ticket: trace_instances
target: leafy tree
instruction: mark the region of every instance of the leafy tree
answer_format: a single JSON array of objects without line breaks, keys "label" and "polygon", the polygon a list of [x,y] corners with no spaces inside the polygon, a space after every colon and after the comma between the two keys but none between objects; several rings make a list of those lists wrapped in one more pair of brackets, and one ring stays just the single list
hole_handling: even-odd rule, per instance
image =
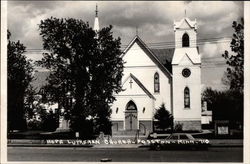
[{"label": "leafy tree", "polygon": [[165,130],[170,127],[173,131],[173,117],[171,113],[166,109],[164,104],[163,103],[159,109],[157,109],[157,110],[155,114],[154,113],[154,118],[158,120],[158,122],[156,122],[156,126],[161,129],[164,130]]},{"label": "leafy tree", "polygon": [[230,89],[234,89],[239,90],[242,92],[243,92],[243,85],[244,65],[244,22],[243,18],[241,18],[239,23],[238,23],[235,21],[233,22],[232,27],[234,28],[234,32],[232,37],[231,46],[230,45],[231,49],[235,54],[231,54],[230,56],[228,51],[221,55],[226,59],[226,63],[230,66],[227,69],[225,81],[224,82],[229,84],[230,85]]},{"label": "leafy tree", "polygon": [[15,42],[10,40],[11,34],[8,30],[7,35],[8,33],[7,39],[8,37],[7,53],[8,63],[8,86],[7,84],[8,90],[8,98],[7,102],[8,114],[8,130],[23,130],[26,128],[25,109],[24,110],[25,104],[25,96],[27,95],[29,86],[33,78],[32,74],[33,70],[33,67],[31,63],[31,60],[27,60],[27,59],[23,54],[25,51],[25,46],[19,41]]},{"label": "leafy tree", "polygon": [[240,91],[236,90],[218,91],[214,90],[210,88],[207,88],[203,93],[202,95],[202,99],[207,102],[207,104],[208,110],[212,110],[213,114],[213,121],[216,120],[229,120],[232,127],[236,125],[237,124],[243,124],[243,95]]},{"label": "leafy tree", "polygon": [[33,88],[30,84],[26,90],[24,100],[24,104],[25,114],[26,120],[29,119],[33,118],[35,114],[34,108],[35,110],[34,102],[36,101],[35,94],[36,96],[36,92],[34,88]]},{"label": "leafy tree", "polygon": [[[50,101],[58,102],[59,106],[63,107],[70,113],[71,125],[72,129],[79,131],[81,127],[77,126],[78,123],[85,124],[87,118],[89,118],[98,125],[94,126],[103,127],[100,125],[107,125],[111,126],[111,124],[106,124],[110,117],[110,109],[109,104],[116,100],[112,93],[117,93],[122,90],[119,81],[121,80],[123,68],[123,62],[120,56],[120,38],[114,39],[111,32],[112,26],[107,27],[102,29],[97,33],[86,23],[80,20],[70,18],[68,19],[60,19],[51,17],[51,18],[41,21],[39,26],[40,30],[40,35],[42,36],[44,49],[49,51],[49,53],[45,53],[43,59],[37,63],[45,67],[51,71],[48,81],[48,85],[44,87],[45,92],[49,93]],[[104,128],[97,128],[100,130]]]},{"label": "leafy tree", "polygon": [[43,111],[42,109],[41,116],[41,126],[42,130],[49,131],[55,131],[57,128],[59,124],[58,115],[56,112],[54,114],[52,110],[51,109],[48,113],[45,108]]}]

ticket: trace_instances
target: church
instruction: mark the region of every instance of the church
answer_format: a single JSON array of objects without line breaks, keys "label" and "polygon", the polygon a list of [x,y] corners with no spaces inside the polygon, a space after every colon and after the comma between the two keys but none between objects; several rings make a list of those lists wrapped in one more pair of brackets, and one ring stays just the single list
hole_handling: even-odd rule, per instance
[{"label": "church", "polygon": [[122,88],[125,90],[115,95],[116,99],[112,105],[112,112],[111,116],[112,126],[112,133],[127,131],[134,131],[138,130],[142,133],[151,132],[153,131],[154,114],[159,107],[164,104],[167,110],[173,115],[174,121],[174,125],[180,124],[183,130],[201,130],[201,59],[196,42],[197,38],[197,24],[196,20],[192,22],[189,18],[185,17],[179,21],[174,22],[175,48],[165,49],[151,49],[142,41],[140,37],[136,35],[122,53],[122,57],[125,63],[122,81]]},{"label": "church", "polygon": [[[161,105],[164,104],[166,108],[173,116],[174,122],[174,126],[178,125],[182,126],[182,130],[189,130],[194,131],[201,130],[202,119],[201,94],[201,57],[197,44],[197,24],[196,20],[192,21],[189,18],[185,17],[179,21],[173,23],[173,32],[175,36],[175,43],[174,48],[153,49],[148,47],[140,37],[136,35],[124,50],[121,56],[125,63],[121,83],[123,90],[117,94],[113,95],[117,98],[111,105],[112,113],[111,112],[112,132],[113,135],[138,131],[143,134],[148,134],[154,130],[154,115]],[[99,27],[98,12],[96,7],[96,11],[93,30],[99,31]]]}]

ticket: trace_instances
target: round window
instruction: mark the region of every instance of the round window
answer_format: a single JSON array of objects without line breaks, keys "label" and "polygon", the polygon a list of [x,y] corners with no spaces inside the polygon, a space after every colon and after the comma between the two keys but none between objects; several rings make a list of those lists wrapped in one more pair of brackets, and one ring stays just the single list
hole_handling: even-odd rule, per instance
[{"label": "round window", "polygon": [[183,68],[182,75],[187,78],[188,77],[190,76],[191,72],[188,68],[185,68],[184,70]]}]

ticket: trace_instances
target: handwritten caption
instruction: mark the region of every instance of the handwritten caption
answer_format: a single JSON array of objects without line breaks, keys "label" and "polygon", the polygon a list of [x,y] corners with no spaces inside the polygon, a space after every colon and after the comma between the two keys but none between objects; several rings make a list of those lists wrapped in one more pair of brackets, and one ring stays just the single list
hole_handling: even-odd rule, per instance
[{"label": "handwritten caption", "polygon": [[66,140],[56,139],[54,140],[46,140],[46,143],[49,144],[62,144],[79,145],[89,145],[106,144],[141,144],[145,145],[158,143],[161,144],[209,144],[209,140],[205,139],[193,140],[161,140],[157,139],[147,140],[143,140],[139,139],[135,141],[135,140],[128,139],[124,140],[111,140],[113,139],[106,140],[108,139],[100,140]]}]

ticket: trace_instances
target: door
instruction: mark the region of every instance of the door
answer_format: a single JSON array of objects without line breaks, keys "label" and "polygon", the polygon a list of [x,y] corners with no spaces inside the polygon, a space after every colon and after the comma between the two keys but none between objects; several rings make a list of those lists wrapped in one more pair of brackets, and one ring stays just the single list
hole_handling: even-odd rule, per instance
[{"label": "door", "polygon": [[137,108],[134,102],[133,101],[129,101],[126,107],[125,114],[125,130],[136,130],[137,128],[137,121],[138,123],[137,114]]}]

